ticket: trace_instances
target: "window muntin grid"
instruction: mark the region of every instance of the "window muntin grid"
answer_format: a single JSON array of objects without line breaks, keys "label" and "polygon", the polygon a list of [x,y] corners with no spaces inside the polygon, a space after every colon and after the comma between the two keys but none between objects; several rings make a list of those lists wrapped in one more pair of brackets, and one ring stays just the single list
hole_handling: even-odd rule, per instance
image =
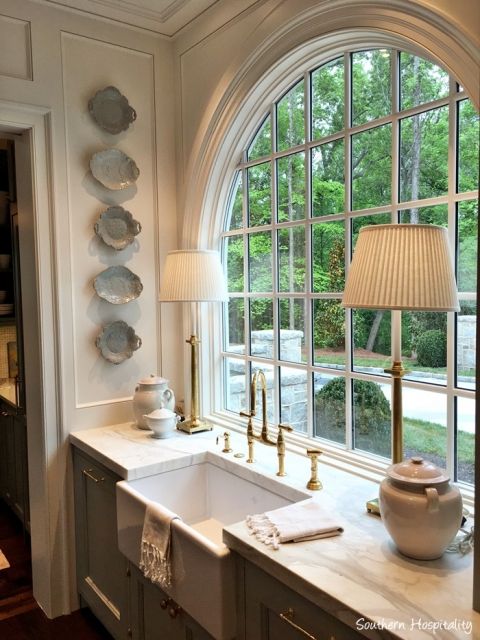
[{"label": "window muntin grid", "polygon": [[[314,438],[325,438],[329,444],[381,455],[388,455],[362,436],[362,399],[373,387],[360,385],[361,381],[373,383],[389,396],[390,379],[382,370],[390,364],[390,313],[386,312],[344,311],[340,304],[346,269],[361,225],[391,222],[422,222],[447,225],[456,254],[460,283],[469,281],[468,292],[459,287],[463,315],[471,315],[477,292],[471,285],[472,247],[478,211],[471,212],[479,193],[472,179],[471,160],[478,162],[478,148],[467,146],[479,122],[471,103],[441,68],[410,53],[381,49],[347,53],[306,73],[279,97],[261,123],[234,175],[230,209],[223,235],[231,302],[242,325],[243,344],[232,345],[228,323],[233,314],[225,314],[224,358],[231,362],[232,351],[242,364],[246,385],[252,371],[262,367],[266,371],[273,405],[269,409],[269,421],[291,420],[298,433]],[[453,410],[455,397],[474,398],[472,379],[459,359],[459,316],[447,321],[433,318],[444,314],[431,314],[431,323],[415,317],[404,322],[404,346],[415,349],[411,339],[418,324],[423,331],[442,330],[448,334],[448,362],[437,377],[425,377],[423,370],[410,375],[403,387],[446,402],[446,434],[461,432],[461,412]],[[244,247],[243,291],[238,290],[239,275],[230,271],[229,249],[241,241]],[[337,380],[344,390],[325,408],[324,396],[318,396],[328,382]],[[452,476],[458,467],[455,438],[447,437],[446,465]],[[383,352],[370,359],[362,352],[371,352],[369,322],[378,324],[376,339]],[[320,417],[335,414],[332,424],[343,423],[342,435],[319,423]],[[388,88],[380,105],[362,105],[374,91],[383,93]],[[375,72],[359,93],[354,77],[365,77],[372,68]],[[384,417],[373,416],[373,422],[386,431]],[[242,207],[244,227],[238,227],[239,203]],[[412,408],[411,430],[419,419]],[[412,140],[420,140],[419,149],[412,150]],[[223,408],[237,406],[229,397]],[[415,92],[415,72],[422,70]],[[433,137],[438,142],[437,151],[430,146]],[[457,476],[463,481],[470,476],[463,472]],[[433,177],[424,167],[433,165]],[[339,419],[339,401],[344,410]]]}]

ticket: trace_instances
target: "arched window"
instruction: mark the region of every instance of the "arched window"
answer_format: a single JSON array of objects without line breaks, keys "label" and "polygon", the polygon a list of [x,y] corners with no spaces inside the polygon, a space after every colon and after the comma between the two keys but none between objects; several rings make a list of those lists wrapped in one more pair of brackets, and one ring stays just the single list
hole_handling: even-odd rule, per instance
[{"label": "arched window", "polygon": [[473,484],[478,170],[478,114],[460,86],[440,67],[409,52],[383,48],[345,52],[308,70],[271,104],[248,147],[244,149],[232,182],[222,239],[230,296],[225,312],[223,346],[223,410],[236,413],[248,407],[248,386],[252,372],[263,368],[268,382],[268,420],[273,423],[289,423],[301,437],[320,438],[324,447],[390,458],[390,377],[383,372],[391,363],[391,318],[387,311],[345,311],[340,305],[346,270],[361,226],[405,222],[436,224],[447,227],[455,259],[461,311],[457,313],[402,312],[403,363],[410,371],[404,379],[404,447],[406,455],[420,454],[448,469],[454,479]]}]

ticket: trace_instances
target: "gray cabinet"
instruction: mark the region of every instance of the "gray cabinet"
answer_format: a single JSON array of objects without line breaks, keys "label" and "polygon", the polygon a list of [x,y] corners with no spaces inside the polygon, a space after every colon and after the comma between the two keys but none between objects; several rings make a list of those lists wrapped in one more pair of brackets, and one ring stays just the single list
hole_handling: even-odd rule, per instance
[{"label": "gray cabinet", "polygon": [[304,640],[308,638],[315,640],[354,640],[363,636],[331,615],[309,600],[304,598],[279,581],[249,562],[237,557],[237,564],[239,580],[239,606],[244,609],[244,616],[240,616],[238,640]]},{"label": "gray cabinet", "polygon": [[74,475],[76,534],[77,588],[82,600],[93,612],[116,640],[125,640],[130,637],[129,618],[129,571],[127,561],[118,549],[117,530],[115,484],[121,478],[74,447]]},{"label": "gray cabinet", "polygon": [[5,402],[0,401],[0,495],[20,519],[26,529],[29,529],[28,471],[27,453],[26,416],[17,414],[17,410]]},{"label": "gray cabinet", "polygon": [[132,567],[131,599],[132,623],[132,636],[134,640],[214,640],[211,636],[191,618],[165,593],[157,586],[146,580],[136,567]]}]

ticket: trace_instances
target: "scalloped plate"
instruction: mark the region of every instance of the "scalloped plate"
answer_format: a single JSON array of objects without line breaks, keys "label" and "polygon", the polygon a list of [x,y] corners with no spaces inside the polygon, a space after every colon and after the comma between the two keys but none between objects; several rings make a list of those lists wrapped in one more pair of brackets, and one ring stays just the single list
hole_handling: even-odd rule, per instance
[{"label": "scalloped plate", "polygon": [[143,289],[143,286],[138,276],[125,266],[112,266],[98,274],[94,281],[94,287],[98,296],[113,304],[125,304],[139,297]]},{"label": "scalloped plate", "polygon": [[102,212],[94,227],[95,233],[108,245],[118,251],[123,249],[129,245],[134,241],[135,236],[141,232],[141,225],[138,221],[134,219],[131,213],[120,206],[112,206]]},{"label": "scalloped plate", "polygon": [[103,89],[98,91],[88,102],[88,108],[91,115],[98,125],[103,129],[112,134],[117,134],[127,129],[137,116],[136,111],[130,106],[126,97],[114,86],[108,86]]},{"label": "scalloped plate", "polygon": [[103,327],[102,331],[97,337],[95,343],[104,358],[108,361],[114,364],[119,364],[132,356],[134,351],[141,347],[142,341],[140,337],[136,335],[133,328],[123,321],[115,321]]},{"label": "scalloped plate", "polygon": [[90,168],[93,175],[101,184],[111,190],[119,190],[127,188],[136,182],[140,172],[134,160],[120,150],[115,148],[111,148],[95,153],[90,160]]}]

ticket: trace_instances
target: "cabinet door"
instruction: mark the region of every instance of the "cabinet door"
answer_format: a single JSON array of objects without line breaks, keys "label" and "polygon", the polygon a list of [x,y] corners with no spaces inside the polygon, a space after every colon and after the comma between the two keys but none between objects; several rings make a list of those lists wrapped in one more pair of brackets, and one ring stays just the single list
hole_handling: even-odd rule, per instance
[{"label": "cabinet door", "polygon": [[250,640],[303,640],[307,638],[311,640],[353,640],[364,637],[338,620],[255,566],[245,561],[245,639]]},{"label": "cabinet door", "polygon": [[161,588],[146,580],[136,567],[132,567],[132,599],[131,603],[132,619],[132,630],[133,640],[214,640],[211,636],[182,610]]},{"label": "cabinet door", "polygon": [[114,474],[74,448],[74,467],[77,569],[77,586],[80,595],[116,640],[122,640],[129,637],[128,592],[128,582],[127,561],[118,549],[117,535],[115,483],[120,479]]},{"label": "cabinet door", "polygon": [[14,458],[14,471],[13,471],[15,482],[15,499],[14,506],[15,510],[20,517],[24,527],[28,528],[29,515],[28,514],[28,486],[27,453],[26,420],[25,416],[19,415],[13,418]]}]

